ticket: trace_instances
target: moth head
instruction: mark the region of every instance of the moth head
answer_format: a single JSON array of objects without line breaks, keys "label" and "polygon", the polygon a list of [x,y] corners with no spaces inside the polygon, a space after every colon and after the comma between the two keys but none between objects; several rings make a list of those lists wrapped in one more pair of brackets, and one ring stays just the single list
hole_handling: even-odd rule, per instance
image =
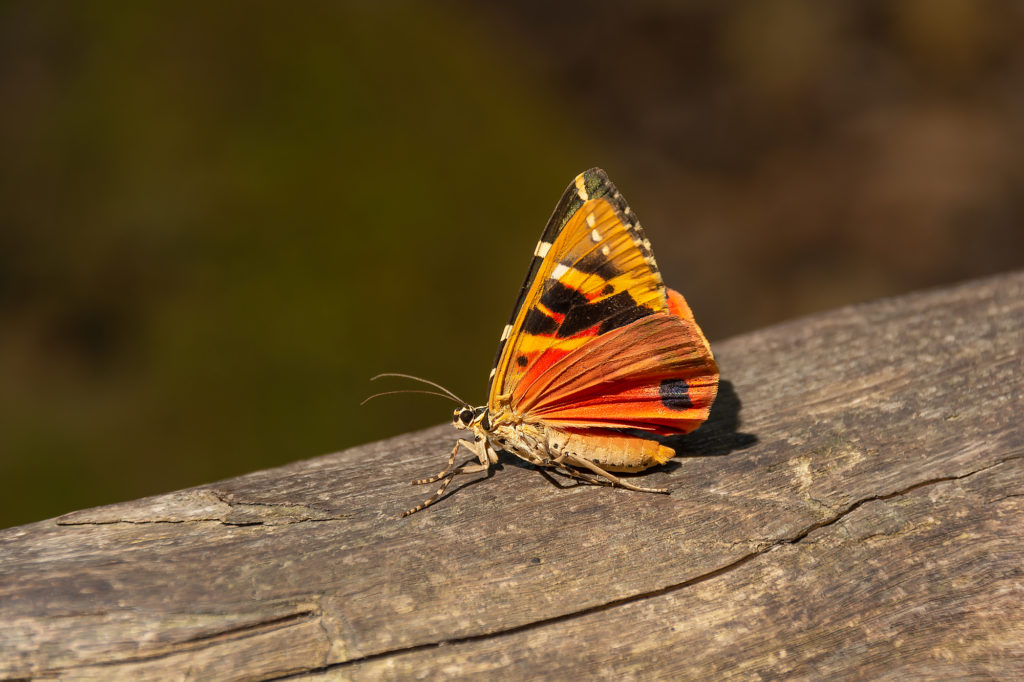
[{"label": "moth head", "polygon": [[471,429],[474,425],[479,424],[483,425],[486,430],[488,428],[487,419],[487,411],[486,407],[469,408],[470,407],[461,407],[455,409],[453,416],[453,426],[459,429]]}]

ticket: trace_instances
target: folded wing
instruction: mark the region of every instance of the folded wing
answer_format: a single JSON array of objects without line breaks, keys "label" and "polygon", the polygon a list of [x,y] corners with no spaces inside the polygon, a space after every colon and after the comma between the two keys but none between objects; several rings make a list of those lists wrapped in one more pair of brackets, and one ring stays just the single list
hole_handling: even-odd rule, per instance
[{"label": "folded wing", "polygon": [[548,362],[538,359],[520,380],[511,400],[513,410],[527,418],[566,428],[638,429],[660,434],[686,433],[698,427],[707,417],[717,391],[719,372],[706,340],[696,324],[686,317],[670,297],[669,311],[651,314],[591,339],[585,344]]}]

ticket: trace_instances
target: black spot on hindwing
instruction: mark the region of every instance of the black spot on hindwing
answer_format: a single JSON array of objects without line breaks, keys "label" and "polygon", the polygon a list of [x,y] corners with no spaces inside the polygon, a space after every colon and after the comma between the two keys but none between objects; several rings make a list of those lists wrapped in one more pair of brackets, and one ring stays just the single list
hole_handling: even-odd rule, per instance
[{"label": "black spot on hindwing", "polygon": [[692,403],[690,399],[688,387],[685,381],[681,379],[666,379],[661,382],[658,389],[662,404],[670,410],[679,411],[692,408]]},{"label": "black spot on hindwing", "polygon": [[521,367],[526,367],[528,363],[528,358],[524,355],[519,355],[516,360],[517,364]]}]

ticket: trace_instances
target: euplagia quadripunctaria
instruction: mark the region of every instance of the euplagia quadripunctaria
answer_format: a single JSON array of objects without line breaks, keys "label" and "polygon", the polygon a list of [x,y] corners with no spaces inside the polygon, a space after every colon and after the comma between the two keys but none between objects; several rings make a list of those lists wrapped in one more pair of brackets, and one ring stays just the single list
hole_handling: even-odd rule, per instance
[{"label": "euplagia quadripunctaria", "polygon": [[[489,382],[487,405],[475,408],[465,404],[454,412],[453,425],[473,433],[474,440],[458,440],[444,469],[435,476],[414,483],[442,482],[433,496],[404,515],[418,511],[438,500],[455,475],[489,470],[498,460],[496,452],[503,449],[533,464],[551,468],[578,479],[648,492],[666,491],[632,485],[612,472],[636,472],[664,463],[676,453],[650,436],[687,433],[706,420],[716,395],[719,373],[708,343],[682,295],[664,286],[648,241],[635,215],[602,170],[595,168],[578,175],[562,195],[538,243],[510,321],[503,330]],[[453,467],[460,447],[475,453],[477,462]]]}]

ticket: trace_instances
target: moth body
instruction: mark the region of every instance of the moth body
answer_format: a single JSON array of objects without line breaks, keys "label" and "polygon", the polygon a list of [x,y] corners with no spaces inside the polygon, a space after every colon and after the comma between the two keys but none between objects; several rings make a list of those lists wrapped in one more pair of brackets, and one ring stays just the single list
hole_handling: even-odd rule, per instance
[{"label": "moth body", "polygon": [[556,467],[570,457],[588,461],[612,472],[636,472],[665,463],[676,453],[654,440],[616,435],[596,435],[590,432],[577,432],[556,428],[538,421],[534,423],[505,410],[499,418],[492,418],[485,406],[473,410],[469,423],[462,420],[470,411],[465,408],[456,409],[452,424],[460,429],[473,430],[476,443],[486,443],[486,447],[495,452],[504,450],[534,465]]},{"label": "moth body", "polygon": [[673,449],[664,446],[654,440],[614,435],[596,435],[588,433],[570,432],[548,427],[548,443],[555,453],[577,456],[600,466],[606,471],[617,472],[638,472],[667,462],[675,453]]}]

